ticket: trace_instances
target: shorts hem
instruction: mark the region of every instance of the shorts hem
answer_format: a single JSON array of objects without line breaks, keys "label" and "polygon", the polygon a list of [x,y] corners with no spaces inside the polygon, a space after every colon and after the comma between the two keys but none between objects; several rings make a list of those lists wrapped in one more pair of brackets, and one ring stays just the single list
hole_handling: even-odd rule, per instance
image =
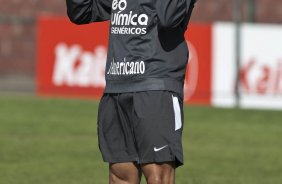
[{"label": "shorts hem", "polygon": [[124,158],[110,159],[104,159],[104,162],[111,163],[111,164],[120,163],[134,162],[139,163],[139,159],[135,157],[133,158]]},{"label": "shorts hem", "polygon": [[160,163],[171,162],[175,162],[175,166],[178,167],[184,165],[183,161],[182,161],[176,157],[169,159],[154,159],[142,160],[139,162],[137,163],[139,164],[143,164],[156,163]]}]

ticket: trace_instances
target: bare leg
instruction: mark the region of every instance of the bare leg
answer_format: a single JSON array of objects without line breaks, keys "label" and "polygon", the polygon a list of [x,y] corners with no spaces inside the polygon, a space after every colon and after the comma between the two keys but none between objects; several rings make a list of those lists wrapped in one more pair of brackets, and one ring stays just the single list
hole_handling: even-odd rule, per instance
[{"label": "bare leg", "polygon": [[168,163],[150,164],[146,164],[142,165],[142,170],[145,177],[147,181],[147,184],[175,184],[175,166],[174,162],[166,162]]},{"label": "bare leg", "polygon": [[140,169],[139,166],[133,163],[119,163],[115,164],[110,164],[110,174],[109,178],[110,184],[139,184],[141,179],[141,174],[142,174]]}]

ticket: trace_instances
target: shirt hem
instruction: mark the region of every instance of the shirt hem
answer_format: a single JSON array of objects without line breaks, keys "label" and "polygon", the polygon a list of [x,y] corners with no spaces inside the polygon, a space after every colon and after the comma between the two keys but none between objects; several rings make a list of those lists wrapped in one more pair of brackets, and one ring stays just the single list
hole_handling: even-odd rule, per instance
[{"label": "shirt hem", "polygon": [[106,87],[104,93],[122,93],[137,92],[146,91],[161,90],[165,90],[172,91],[178,93],[182,98],[183,96],[183,92],[184,82],[171,78],[145,78],[147,79],[132,81],[116,81],[108,80],[106,83]]}]

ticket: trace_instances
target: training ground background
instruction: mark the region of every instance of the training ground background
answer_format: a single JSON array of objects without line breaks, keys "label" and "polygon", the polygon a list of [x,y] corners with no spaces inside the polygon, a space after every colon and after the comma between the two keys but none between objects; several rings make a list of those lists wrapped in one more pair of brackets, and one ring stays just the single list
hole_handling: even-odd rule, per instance
[{"label": "training ground background", "polygon": [[[108,165],[102,162],[97,142],[97,114],[98,102],[90,100],[80,100],[38,97],[23,94],[19,95],[1,93],[0,98],[0,184],[106,184],[108,175]],[[177,184],[282,184],[282,154],[281,140],[282,136],[281,111],[265,111],[230,109],[221,109],[199,106],[185,106],[185,120],[183,141],[185,158],[185,165],[177,170]]]},{"label": "training ground background", "polygon": [[[55,98],[43,98],[35,97],[36,86],[37,38],[37,21],[39,16],[66,16],[66,10],[65,1],[51,0],[0,0],[0,97],[0,184],[107,184],[108,166],[102,162],[97,143],[96,125],[98,101],[61,99]],[[185,157],[185,165],[177,170],[177,184],[282,184],[282,146],[282,116],[281,111],[266,111],[227,109],[219,109],[201,106],[185,106],[185,121],[183,142]],[[242,0],[241,12],[243,21],[258,23],[282,24],[282,1],[276,0]],[[233,4],[239,0],[199,0],[191,21],[197,23],[211,23],[215,21],[226,21],[230,22],[234,20]],[[22,94],[10,94],[11,91],[16,92]]]}]

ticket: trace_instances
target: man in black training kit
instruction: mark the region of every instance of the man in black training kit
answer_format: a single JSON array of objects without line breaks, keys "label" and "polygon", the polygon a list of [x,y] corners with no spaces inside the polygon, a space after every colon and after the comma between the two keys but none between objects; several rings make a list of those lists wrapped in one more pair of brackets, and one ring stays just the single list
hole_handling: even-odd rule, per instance
[{"label": "man in black training kit", "polygon": [[[104,160],[110,164],[110,174],[109,179],[111,184],[139,184],[143,172],[148,184],[175,184],[175,168],[183,164],[182,138],[183,104],[183,90],[186,67],[189,54],[184,35],[196,0],[66,0],[69,19],[76,24],[84,24],[109,20],[111,24],[110,28],[108,54],[106,68],[106,87],[99,106],[98,121],[98,130],[99,146]],[[99,36],[98,32],[88,36]]]}]

